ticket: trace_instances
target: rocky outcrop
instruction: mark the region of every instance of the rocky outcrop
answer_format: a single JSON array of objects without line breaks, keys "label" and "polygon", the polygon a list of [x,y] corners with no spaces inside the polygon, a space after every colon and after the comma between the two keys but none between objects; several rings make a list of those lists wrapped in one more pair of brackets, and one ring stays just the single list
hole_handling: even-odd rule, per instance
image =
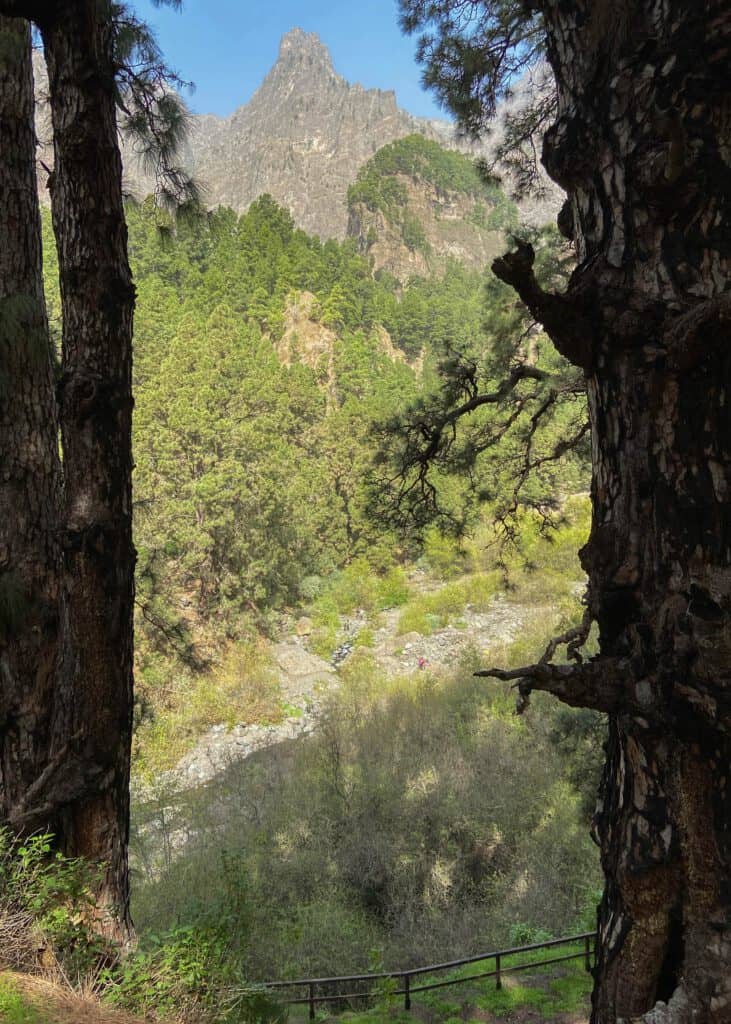
[{"label": "rocky outcrop", "polygon": [[[281,337],[274,342],[274,348],[281,363],[287,367],[297,362],[307,366],[315,372],[317,378],[331,399],[335,401],[336,379],[335,354],[338,338],[337,333],[320,322],[320,309],[317,297],[306,290],[292,293],[288,298],[284,313],[284,327]],[[406,362],[406,355],[394,345],[390,335],[381,325],[374,327],[374,336],[380,350],[394,362]]]},{"label": "rocky outcrop", "polygon": [[319,321],[319,304],[315,295],[307,291],[300,291],[289,296],[284,313],[284,328],[281,338],[275,342],[275,350],[281,362],[288,367],[299,362],[311,368],[317,375],[329,392],[333,391],[335,384],[334,354],[337,334]]},{"label": "rocky outcrop", "polygon": [[[452,259],[480,271],[505,249],[505,236],[503,230],[493,230],[480,222],[486,209],[485,204],[473,196],[458,192],[446,191],[420,179],[399,174],[395,176],[404,186],[407,202],[399,210],[399,217],[394,217],[379,209],[371,210],[363,203],[351,204],[346,235],[356,239],[360,252],[371,259],[374,271],[384,269],[403,283],[416,276],[426,276],[442,272],[448,260]],[[404,215],[419,224],[421,238],[418,244],[409,244],[402,226]]]}]

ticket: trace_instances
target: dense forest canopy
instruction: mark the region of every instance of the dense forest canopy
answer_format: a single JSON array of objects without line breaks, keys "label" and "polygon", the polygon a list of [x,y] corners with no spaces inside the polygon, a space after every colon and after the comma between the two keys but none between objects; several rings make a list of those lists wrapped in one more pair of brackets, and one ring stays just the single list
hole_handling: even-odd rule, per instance
[{"label": "dense forest canopy", "polygon": [[[136,530],[141,601],[160,587],[185,591],[205,617],[222,611],[268,610],[298,601],[303,579],[326,575],[363,554],[378,569],[391,564],[404,540],[373,515],[372,492],[378,431],[409,402],[441,403],[441,361],[459,357],[475,365],[490,380],[513,355],[509,335],[518,343],[525,327],[506,289],[486,285],[481,275],[450,262],[443,276],[411,280],[405,287],[385,274],[373,276],[367,259],[358,254],[354,242],[322,242],[295,228],[289,214],[265,196],[240,217],[223,208],[201,219],[172,221],[151,203],[127,206],[130,252],[138,290],[135,341]],[[478,499],[504,498],[511,460],[519,458],[521,422],[498,455],[476,471],[473,494],[460,477],[464,456],[445,468],[439,491],[463,520]],[[525,492],[538,503],[582,486],[581,456],[555,473],[549,462]],[[53,249],[45,246],[51,325],[57,323],[58,300],[53,285]],[[549,452],[563,429],[561,415],[543,437],[542,447]],[[478,415],[460,444],[467,452],[484,425]],[[298,334],[297,301],[308,309]],[[546,260],[554,243],[547,239]]]}]

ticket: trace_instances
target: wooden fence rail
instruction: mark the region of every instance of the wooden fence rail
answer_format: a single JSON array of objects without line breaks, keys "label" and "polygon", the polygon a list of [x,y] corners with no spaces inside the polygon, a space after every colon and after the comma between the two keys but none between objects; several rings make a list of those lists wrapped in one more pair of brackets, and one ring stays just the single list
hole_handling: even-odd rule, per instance
[{"label": "wooden fence rail", "polygon": [[[316,1004],[373,998],[372,984],[379,981],[394,980],[399,987],[390,994],[404,997],[404,1010],[411,1009],[411,996],[416,993],[492,977],[496,978],[496,988],[501,989],[503,975],[567,961],[583,958],[586,970],[591,972],[595,949],[596,932],[586,932],[580,934],[491,952],[451,961],[398,971],[265,982],[262,986],[268,990],[306,989],[306,995],[276,996],[280,1002],[290,1005],[309,1005],[309,1018],[314,1020]],[[505,958],[535,951],[582,943],[581,951],[521,964],[505,964]],[[487,961],[492,961],[492,969],[453,978],[437,980],[414,985],[412,979]],[[361,992],[343,991],[332,992],[332,988],[351,987],[356,983],[368,983],[368,987]]]}]

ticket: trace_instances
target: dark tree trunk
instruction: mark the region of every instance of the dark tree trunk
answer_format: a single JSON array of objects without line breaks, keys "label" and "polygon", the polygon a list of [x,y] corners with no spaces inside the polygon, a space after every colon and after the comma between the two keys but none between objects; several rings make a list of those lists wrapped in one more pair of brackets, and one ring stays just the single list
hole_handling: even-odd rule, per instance
[{"label": "dark tree trunk", "polygon": [[574,703],[597,706],[610,713],[610,736],[596,825],[607,884],[599,915],[600,940],[593,1005],[594,1024],[648,1015],[647,1020],[713,1024],[731,1021],[731,296],[728,279],[731,244],[731,10],[726,0],[573,0],[542,0],[550,55],[558,86],[558,120],[545,137],[544,160],[551,175],[567,190],[580,263],[564,298],[542,294],[533,277],[529,248],[506,257],[495,268],[531,305],[562,352],[586,370],[593,441],[593,526],[582,557],[589,579],[589,607],[600,631],[600,656],[572,670],[538,669],[533,683]]},{"label": "dark tree trunk", "polygon": [[[52,712],[59,644],[59,587],[58,516],[60,496],[60,465],[51,355],[42,280],[41,239],[35,168],[34,105],[29,23],[0,16],[0,819],[24,829],[24,815],[49,764]],[[53,813],[33,818],[30,828],[55,828]]]},{"label": "dark tree trunk", "polygon": [[122,203],[121,163],[117,140],[113,51],[114,38],[108,5],[97,0],[68,0],[52,5],[52,13],[39,19],[48,67],[55,159],[51,191],[53,221],[58,250],[63,318],[63,361],[59,395],[65,481],[65,520],[63,538],[63,579],[66,635],[56,735],[70,737],[80,770],[79,791],[60,816],[63,844],[67,853],[103,862],[106,874],[98,898],[110,914],[107,931],[122,938],[129,927],[127,849],[129,822],[129,777],[132,712],[132,673],[134,554],[131,531],[131,340],[134,291],[127,259],[127,235]]},{"label": "dark tree trunk", "polygon": [[[43,481],[43,496],[28,493],[33,481],[20,459],[5,472],[0,486],[9,483],[20,509],[31,509],[22,526],[36,544],[36,570],[17,548],[9,565],[24,585],[23,573],[36,585],[34,614],[62,646],[51,715],[50,680],[26,676],[28,698],[22,706],[15,689],[8,707],[0,706],[5,721],[26,718],[0,749],[4,762],[25,742],[20,733],[34,731],[28,759],[43,762],[39,776],[30,764],[25,775],[13,783],[9,820],[18,827],[29,828],[53,820],[59,844],[65,852],[102,863],[104,875],[97,894],[102,928],[110,937],[125,939],[130,928],[127,857],[132,694],[134,555],[131,533],[131,340],[134,293],[128,262],[115,108],[113,6],[108,0],[1,0],[0,13],[34,20],[42,32],[48,68],[55,164],[49,183],[59,263],[63,319],[63,366],[58,391],[65,485],[60,531],[61,622],[53,620],[56,606],[49,568],[56,556],[46,543],[46,528],[35,504],[52,506],[59,493],[52,465]],[[1,254],[12,274],[28,259],[27,276],[12,288],[40,295],[38,228],[28,205],[36,193],[34,182],[20,189],[8,178],[10,194],[3,192],[3,227],[18,234],[12,256]],[[29,460],[37,459],[40,445],[32,443],[32,431],[40,429],[31,399],[23,399],[31,382],[13,398],[27,425],[10,414],[3,421],[14,425],[9,441],[19,452],[27,429]],[[31,107],[25,116],[7,121],[9,153],[18,145],[33,146]],[[25,76],[14,68],[6,93],[11,102],[18,99]],[[44,409],[44,444],[50,435],[57,450],[55,416]],[[12,367],[19,376],[31,365]],[[16,643],[15,660],[26,656]],[[7,150],[3,137],[3,175]]]}]

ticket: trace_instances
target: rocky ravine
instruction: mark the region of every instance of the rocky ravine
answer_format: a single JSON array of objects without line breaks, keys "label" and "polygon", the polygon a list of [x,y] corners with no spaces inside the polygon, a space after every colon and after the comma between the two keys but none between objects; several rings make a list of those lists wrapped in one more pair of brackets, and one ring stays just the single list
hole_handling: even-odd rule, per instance
[{"label": "rocky ravine", "polygon": [[[267,752],[282,756],[277,763],[286,763],[290,751],[288,745],[315,731],[329,695],[339,686],[340,677],[334,665],[307,650],[307,626],[301,635],[290,635],[272,647],[272,657],[279,675],[283,701],[292,713],[278,724],[235,725],[231,730],[222,724],[211,727],[171,771],[165,772],[152,784],[133,781],[134,826],[132,844],[135,869],[149,880],[158,877],[197,835],[187,804],[199,796],[210,806],[219,806],[220,817],[225,817],[227,771],[248,758],[267,758]],[[477,614],[467,605],[461,617],[463,628],[448,626],[425,637],[419,633],[397,634],[401,609],[392,609],[382,613],[371,651],[384,676],[418,676],[422,671],[440,675],[455,669],[461,657],[472,651],[485,652],[517,638],[535,607],[511,603],[498,594],[487,611]],[[366,624],[366,617],[357,615],[342,620],[342,637],[346,646]]]},{"label": "rocky ravine", "polygon": [[[307,638],[294,635],[272,646],[272,657],[278,671],[283,700],[293,713],[282,722],[274,725],[237,725],[228,731],[225,725],[212,726],[171,772],[165,772],[159,781],[161,790],[188,790],[206,784],[232,765],[268,747],[292,740],[314,730],[328,693],[338,687],[339,677],[335,666],[307,650]],[[384,612],[374,638],[373,657],[385,676],[407,675],[423,671],[442,674],[455,668],[461,657],[471,650],[481,652],[515,640],[534,608],[509,602],[499,594],[487,612],[477,613],[466,607],[462,616],[463,628],[448,626],[427,636],[416,633],[398,634],[399,608]],[[357,616],[343,620],[343,638],[354,637],[365,621]]]}]

